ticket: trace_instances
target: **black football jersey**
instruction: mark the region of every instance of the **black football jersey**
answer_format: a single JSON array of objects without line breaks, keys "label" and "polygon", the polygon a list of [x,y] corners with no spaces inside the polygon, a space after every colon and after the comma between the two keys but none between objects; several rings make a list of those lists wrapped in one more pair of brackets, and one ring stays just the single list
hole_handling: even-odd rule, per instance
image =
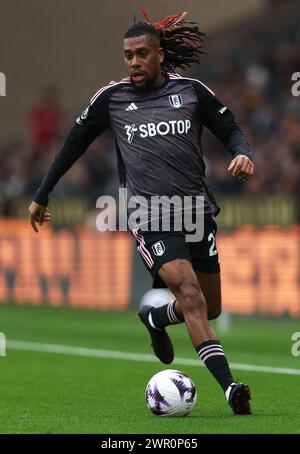
[{"label": "black football jersey", "polygon": [[112,82],[98,91],[91,100],[89,105],[78,118],[66,141],[51,167],[35,198],[36,202],[46,205],[48,201],[48,195],[60,177],[84,152],[92,141],[107,129],[111,129],[115,138],[121,187],[127,187],[128,196],[142,196],[148,199],[152,196],[204,196],[204,213],[217,214],[219,209],[205,176],[205,167],[201,142],[203,126],[209,128],[215,136],[221,140],[232,156],[243,154],[251,157],[248,145],[230,110],[220,102],[209,88],[198,80],[180,76],[175,74],[165,74],[165,81],[160,87],[149,91],[140,91],[133,86],[129,77],[117,82]]}]

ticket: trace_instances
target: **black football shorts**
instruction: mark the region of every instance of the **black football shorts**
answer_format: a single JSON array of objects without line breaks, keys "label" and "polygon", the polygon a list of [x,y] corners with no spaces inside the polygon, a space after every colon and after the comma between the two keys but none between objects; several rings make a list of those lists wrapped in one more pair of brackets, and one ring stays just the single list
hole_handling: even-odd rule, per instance
[{"label": "black football shorts", "polygon": [[140,229],[133,230],[132,233],[137,243],[137,248],[147,269],[152,275],[154,288],[164,288],[167,286],[158,275],[158,271],[162,265],[176,259],[185,259],[191,262],[194,270],[206,273],[220,273],[219,259],[216,244],[217,224],[212,216],[206,216],[204,223],[204,234],[203,239],[199,242],[186,242],[186,233],[181,231],[159,232],[144,231]]}]

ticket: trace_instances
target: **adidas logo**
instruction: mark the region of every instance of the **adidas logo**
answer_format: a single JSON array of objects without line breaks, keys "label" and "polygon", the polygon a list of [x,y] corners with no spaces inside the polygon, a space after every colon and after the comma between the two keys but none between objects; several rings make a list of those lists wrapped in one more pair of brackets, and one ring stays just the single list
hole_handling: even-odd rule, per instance
[{"label": "adidas logo", "polygon": [[124,110],[129,111],[136,110],[138,109],[136,105],[134,104],[136,103],[132,103]]},{"label": "adidas logo", "polygon": [[222,107],[219,111],[220,114],[223,114],[227,109],[227,107]]}]

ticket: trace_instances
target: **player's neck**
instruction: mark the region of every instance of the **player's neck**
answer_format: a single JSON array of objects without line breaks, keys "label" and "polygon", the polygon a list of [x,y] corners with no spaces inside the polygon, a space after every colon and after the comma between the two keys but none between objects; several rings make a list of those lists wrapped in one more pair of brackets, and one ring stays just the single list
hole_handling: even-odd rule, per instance
[{"label": "player's neck", "polygon": [[166,75],[165,77],[164,73],[160,72],[160,74],[158,76],[154,86],[156,88],[160,88],[163,84],[164,86],[166,79]]}]

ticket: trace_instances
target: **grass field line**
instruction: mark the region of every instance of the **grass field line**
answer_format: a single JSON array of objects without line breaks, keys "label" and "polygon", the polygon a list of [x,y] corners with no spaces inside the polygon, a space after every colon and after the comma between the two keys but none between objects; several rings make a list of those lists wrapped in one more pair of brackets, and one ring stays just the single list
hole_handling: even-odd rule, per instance
[{"label": "grass field line", "polygon": [[[133,361],[144,362],[158,362],[157,358],[153,355],[127,352],[97,349],[70,346],[55,344],[29,342],[14,340],[8,340],[7,345],[8,349],[25,351],[51,353],[88,357]],[[298,369],[284,368],[236,363],[230,363],[231,369],[266,373],[293,375],[300,375],[300,370]],[[198,359],[192,359],[175,357],[174,361],[174,365],[185,366],[203,366],[203,363]]]}]

